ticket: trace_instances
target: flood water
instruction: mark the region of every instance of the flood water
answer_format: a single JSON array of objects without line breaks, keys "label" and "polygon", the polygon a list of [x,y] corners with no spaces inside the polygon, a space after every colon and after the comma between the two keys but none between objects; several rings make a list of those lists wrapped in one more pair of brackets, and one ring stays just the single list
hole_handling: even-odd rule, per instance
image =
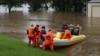
[{"label": "flood water", "polygon": [[57,29],[59,29],[63,22],[66,22],[68,24],[72,24],[76,25],[78,24],[82,26],[82,30],[81,33],[86,34],[87,38],[86,40],[74,45],[69,46],[57,49],[55,51],[64,53],[67,56],[100,56],[100,25],[99,27],[100,23],[100,18],[87,18],[84,14],[80,13],[75,13],[59,12],[53,12],[53,11],[50,7],[48,11],[43,10],[43,11],[30,12],[29,13],[27,8],[28,6],[22,8],[15,8],[11,9],[14,10],[10,13],[8,13],[8,9],[7,11],[6,7],[0,6],[0,34],[4,34],[20,39],[26,42],[27,42],[28,38],[27,40],[26,30],[29,25],[32,24],[36,25],[37,24],[41,25],[45,25],[47,30],[50,29],[52,29],[55,33]]}]

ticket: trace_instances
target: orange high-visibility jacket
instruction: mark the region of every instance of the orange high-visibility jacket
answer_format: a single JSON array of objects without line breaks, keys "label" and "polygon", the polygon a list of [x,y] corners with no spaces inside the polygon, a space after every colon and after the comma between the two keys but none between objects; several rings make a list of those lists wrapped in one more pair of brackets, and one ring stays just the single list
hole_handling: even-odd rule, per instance
[{"label": "orange high-visibility jacket", "polygon": [[69,30],[65,30],[63,37],[63,39],[70,39],[72,36],[70,31]]},{"label": "orange high-visibility jacket", "polygon": [[53,43],[52,39],[54,39],[50,37],[52,36],[48,35],[47,34],[45,41],[43,41],[42,46],[43,51],[46,47],[51,47],[49,48],[53,51],[54,50]]},{"label": "orange high-visibility jacket", "polygon": [[47,32],[46,36],[50,36],[50,40],[53,41],[54,35],[52,31],[48,32]]},{"label": "orange high-visibility jacket", "polygon": [[40,38],[41,36],[41,32],[39,32],[36,34],[36,38]]},{"label": "orange high-visibility jacket", "polygon": [[28,36],[31,37],[33,36],[34,32],[34,27],[29,27],[28,30]]}]

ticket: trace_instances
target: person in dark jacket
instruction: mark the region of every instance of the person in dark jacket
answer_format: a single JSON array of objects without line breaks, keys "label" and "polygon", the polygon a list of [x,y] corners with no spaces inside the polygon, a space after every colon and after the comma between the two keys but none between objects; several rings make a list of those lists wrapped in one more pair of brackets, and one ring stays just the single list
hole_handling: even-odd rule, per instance
[{"label": "person in dark jacket", "polygon": [[41,34],[41,40],[44,41],[45,39],[46,31],[45,26],[42,26],[42,31],[41,32],[42,36]]}]

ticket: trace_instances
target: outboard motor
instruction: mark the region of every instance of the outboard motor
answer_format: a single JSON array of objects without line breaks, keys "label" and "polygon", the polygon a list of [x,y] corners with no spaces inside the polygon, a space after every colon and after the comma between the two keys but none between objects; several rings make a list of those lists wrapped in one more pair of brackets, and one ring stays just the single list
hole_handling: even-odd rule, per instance
[{"label": "outboard motor", "polygon": [[73,36],[73,34],[74,28],[69,28],[68,30],[70,31]]},{"label": "outboard motor", "polygon": [[73,35],[79,35],[81,31],[81,27],[82,26],[78,25],[74,28],[73,33]]},{"label": "outboard motor", "polygon": [[71,33],[73,36],[73,31],[75,26],[73,24],[69,24],[71,25],[68,25],[68,29]]},{"label": "outboard motor", "polygon": [[73,31],[73,35],[79,35],[79,29],[74,29]]}]

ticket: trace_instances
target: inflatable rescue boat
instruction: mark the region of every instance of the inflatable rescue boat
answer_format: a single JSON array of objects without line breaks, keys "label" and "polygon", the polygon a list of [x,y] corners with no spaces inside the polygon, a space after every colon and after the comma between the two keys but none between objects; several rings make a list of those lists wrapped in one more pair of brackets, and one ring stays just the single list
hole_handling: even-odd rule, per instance
[{"label": "inflatable rescue boat", "polygon": [[61,46],[65,46],[70,45],[77,43],[86,39],[86,36],[83,34],[76,35],[72,35],[71,39],[60,39],[61,37],[61,33],[59,31],[55,36],[53,43],[54,43],[54,46],[59,46],[57,47]]}]

